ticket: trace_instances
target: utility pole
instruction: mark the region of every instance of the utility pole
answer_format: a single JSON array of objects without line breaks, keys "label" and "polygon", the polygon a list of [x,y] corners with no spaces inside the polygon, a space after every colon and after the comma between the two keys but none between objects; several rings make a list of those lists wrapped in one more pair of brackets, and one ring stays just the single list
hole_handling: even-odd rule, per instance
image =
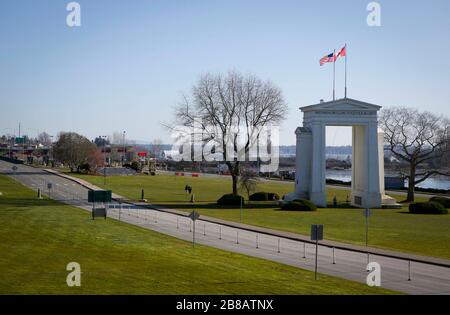
[{"label": "utility pole", "polygon": [[242,224],[242,216],[243,212],[242,214],[243,208],[243,197],[241,197],[240,200],[240,221]]},{"label": "utility pole", "polygon": [[106,140],[107,136],[101,136],[101,137],[103,140],[103,148],[104,158],[103,173],[104,181],[104,185],[106,188]]},{"label": "utility pole", "polygon": [[[22,142],[21,137],[21,122],[19,122],[19,145],[20,147],[20,142]],[[19,148],[19,152],[20,154],[20,150]]]},{"label": "utility pole", "polygon": [[123,147],[122,162],[122,167],[124,164],[126,154],[125,151],[126,153],[125,140],[125,136],[126,132],[124,130],[123,133]]}]

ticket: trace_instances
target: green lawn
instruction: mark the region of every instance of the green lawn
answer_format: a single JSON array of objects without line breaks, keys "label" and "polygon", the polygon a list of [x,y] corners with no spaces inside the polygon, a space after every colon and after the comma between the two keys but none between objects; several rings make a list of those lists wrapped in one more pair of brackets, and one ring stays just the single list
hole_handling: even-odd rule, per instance
[{"label": "green lawn", "polygon": [[[230,180],[226,178],[208,177],[201,177],[197,178],[169,175],[143,176],[122,176],[108,177],[106,187],[123,196],[137,201],[140,197],[141,189],[145,189],[145,197],[150,202],[181,210],[190,211],[195,208],[202,214],[218,218],[240,222],[240,210],[219,208],[214,203],[222,195],[230,192],[231,186]],[[450,259],[450,215],[427,215],[409,214],[406,203],[402,209],[375,209],[369,220],[369,246]],[[243,212],[243,222],[248,224],[305,234],[309,234],[311,224],[320,223],[325,225],[325,238],[356,244],[363,245],[365,238],[365,220],[361,209],[350,208],[322,208],[315,212],[302,212],[282,211],[273,203],[257,204],[253,203],[246,206]],[[294,190],[294,183],[278,182],[261,182],[256,190],[275,192],[282,195]],[[335,194],[339,203],[344,203],[350,190],[334,189],[328,189],[328,199],[330,203]],[[76,175],[80,177],[103,188],[103,177],[99,176]],[[192,204],[188,202],[189,198],[184,191],[185,184],[192,185],[196,203]],[[405,198],[400,195],[392,195],[399,201]],[[417,197],[417,201],[424,200]]]},{"label": "green lawn", "polygon": [[[194,250],[190,243],[111,219],[92,221],[89,212],[51,200],[37,200],[34,192],[0,174],[0,253],[0,294],[386,294],[394,292],[388,290],[372,288],[362,284],[323,275],[316,282],[312,272],[264,260],[228,252],[204,246],[197,246]],[[66,282],[66,265],[72,261],[80,263],[82,272],[81,287],[67,287]]]}]

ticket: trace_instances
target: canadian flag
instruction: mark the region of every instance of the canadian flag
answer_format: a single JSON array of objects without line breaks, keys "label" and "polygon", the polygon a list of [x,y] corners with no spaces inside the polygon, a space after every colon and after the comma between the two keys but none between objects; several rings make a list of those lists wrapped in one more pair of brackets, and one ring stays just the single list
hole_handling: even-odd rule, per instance
[{"label": "canadian flag", "polygon": [[346,44],[337,54],[335,58],[336,59],[340,57],[345,57],[346,55]]}]

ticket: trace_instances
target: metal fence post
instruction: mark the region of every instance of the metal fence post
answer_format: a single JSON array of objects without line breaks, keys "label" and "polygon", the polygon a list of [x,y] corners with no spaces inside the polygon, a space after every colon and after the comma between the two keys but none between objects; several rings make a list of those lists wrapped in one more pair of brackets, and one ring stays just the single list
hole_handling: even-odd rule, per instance
[{"label": "metal fence post", "polygon": [[280,253],[280,238],[278,238],[278,251],[276,252]]},{"label": "metal fence post", "polygon": [[411,262],[409,259],[408,264],[408,281],[411,281]]},{"label": "metal fence post", "polygon": [[331,263],[336,264],[335,259],[335,247],[332,248],[333,254],[333,262]]},{"label": "metal fence post", "polygon": [[237,230],[236,233],[236,244],[239,244],[239,230]]},{"label": "metal fence post", "polygon": [[256,248],[258,249],[259,248],[258,239],[258,234],[256,234]]},{"label": "metal fence post", "polygon": [[303,258],[306,258],[306,242],[303,242],[303,246],[304,244],[303,249]]}]

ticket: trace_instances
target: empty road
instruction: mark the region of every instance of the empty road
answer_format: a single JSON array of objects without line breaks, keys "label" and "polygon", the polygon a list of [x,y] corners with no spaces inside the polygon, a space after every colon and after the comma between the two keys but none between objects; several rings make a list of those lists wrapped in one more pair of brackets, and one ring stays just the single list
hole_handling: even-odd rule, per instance
[{"label": "empty road", "polygon": [[[196,222],[196,243],[270,260],[314,271],[315,245],[252,232],[246,230],[203,221],[199,218]],[[409,265],[407,261],[373,255],[369,255],[370,260],[379,263],[381,267],[381,285],[386,288],[412,294],[450,294],[450,268],[436,266],[414,262]],[[43,192],[53,198],[89,211],[91,206],[87,201],[87,189],[72,181],[47,172],[43,170],[22,165],[17,165],[18,169],[13,172],[11,163],[0,161],[0,172],[4,173],[21,183],[35,190],[41,188]],[[192,222],[188,218],[170,213],[123,204],[112,203],[108,212],[108,217],[113,218],[185,240],[192,241]],[[364,283],[368,274],[366,270],[368,258],[367,254],[329,248],[324,246],[319,246],[318,257],[318,272]],[[52,189],[47,190],[47,183],[52,183]],[[409,280],[409,266],[411,267],[411,280]]]}]

